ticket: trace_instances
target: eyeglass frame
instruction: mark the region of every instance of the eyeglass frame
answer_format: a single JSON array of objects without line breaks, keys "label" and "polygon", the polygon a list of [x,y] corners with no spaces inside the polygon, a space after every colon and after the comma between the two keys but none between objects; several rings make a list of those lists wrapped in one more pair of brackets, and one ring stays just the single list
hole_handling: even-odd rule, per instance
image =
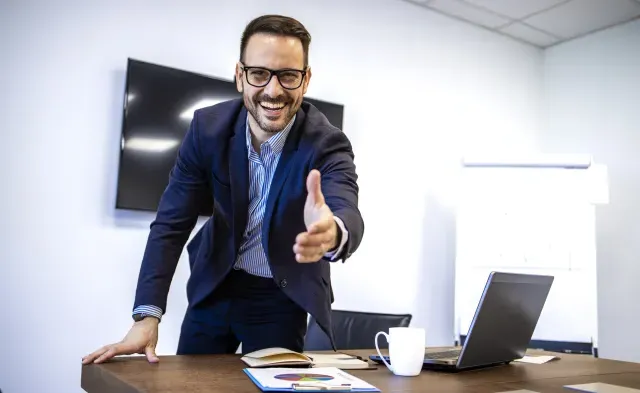
[{"label": "eyeglass frame", "polygon": [[[255,66],[247,66],[241,63],[243,65],[240,67],[245,75],[245,78],[248,84],[254,87],[263,87],[267,86],[270,82],[274,75],[276,75],[278,82],[284,89],[289,90],[295,90],[301,87],[305,79],[308,70],[308,66],[303,70],[292,68],[286,68],[277,70],[273,70],[265,67]],[[294,88],[285,87],[281,82],[278,74],[287,71],[294,71],[302,73],[302,77],[298,86]],[[269,77],[264,85],[255,85],[248,81],[248,74],[247,70],[251,70],[252,69],[258,69],[263,70],[269,72]]]}]

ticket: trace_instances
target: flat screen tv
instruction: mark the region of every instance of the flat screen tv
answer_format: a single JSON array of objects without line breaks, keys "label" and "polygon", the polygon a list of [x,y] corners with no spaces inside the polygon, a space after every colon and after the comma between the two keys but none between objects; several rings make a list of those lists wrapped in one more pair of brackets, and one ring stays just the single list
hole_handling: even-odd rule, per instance
[{"label": "flat screen tv", "polygon": [[[125,88],[116,202],[116,208],[133,210],[156,211],[162,194],[168,183],[170,171],[175,162],[180,145],[196,109],[214,104],[218,102],[241,97],[233,81],[217,78],[128,58]],[[344,107],[342,105],[305,97],[305,100],[311,103],[324,113],[332,124],[342,129]],[[211,216],[213,201],[200,209],[200,216]]]}]

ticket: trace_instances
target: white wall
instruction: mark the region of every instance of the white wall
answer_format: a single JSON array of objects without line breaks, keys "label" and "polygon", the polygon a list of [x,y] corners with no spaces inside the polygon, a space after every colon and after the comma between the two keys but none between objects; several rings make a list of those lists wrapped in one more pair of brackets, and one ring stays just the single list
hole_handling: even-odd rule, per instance
[{"label": "white wall", "polygon": [[[542,51],[397,0],[357,2],[333,1],[244,1],[114,2],[13,2],[0,5],[0,128],[3,134],[0,159],[2,173],[0,263],[0,388],[5,392],[79,392],[81,357],[101,345],[121,339],[131,325],[130,313],[139,265],[152,215],[113,211],[117,169],[122,97],[126,57],[231,78],[243,27],[252,18],[263,13],[285,13],[299,18],[313,34],[310,59],[314,72],[308,95],[345,104],[345,130],[354,144],[361,188],[361,207],[367,227],[361,248],[348,263],[333,270],[338,308],[414,314],[414,324],[428,327],[427,344],[451,344],[453,328],[453,217],[446,204],[451,191],[447,179],[464,150],[530,148],[535,140],[542,83]],[[169,295],[168,312],[160,327],[159,354],[174,354],[184,308],[187,265],[182,259]]]},{"label": "white wall", "polygon": [[635,361],[640,361],[640,341],[637,336],[640,314],[638,277],[640,277],[640,211],[637,206],[640,195],[640,54],[640,21],[635,21],[546,50],[544,63],[545,81],[545,126],[541,131],[539,144],[547,152],[585,153],[593,155],[595,160],[608,166],[610,200],[608,205],[598,206],[596,212],[597,248],[598,332],[599,355],[603,357]]},{"label": "white wall", "polygon": [[597,330],[595,215],[593,188],[593,167],[588,169],[480,168],[466,168],[461,200],[457,210],[456,259],[456,312],[462,334],[467,334],[490,271],[552,275],[554,280],[533,334],[533,339],[568,342],[590,342],[596,338]]}]

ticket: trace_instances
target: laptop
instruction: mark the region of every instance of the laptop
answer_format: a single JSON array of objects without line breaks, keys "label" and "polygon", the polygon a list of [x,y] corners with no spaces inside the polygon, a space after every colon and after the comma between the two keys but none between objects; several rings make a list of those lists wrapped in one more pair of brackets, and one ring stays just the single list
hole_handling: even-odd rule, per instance
[{"label": "laptop", "polygon": [[[468,335],[461,348],[437,349],[426,349],[423,369],[430,369],[450,371],[466,370],[501,365],[523,357],[528,347],[554,280],[554,276],[496,272],[491,272],[485,286],[470,327]],[[377,363],[382,363],[382,359],[377,354],[369,356],[371,360]],[[389,357],[385,355],[385,360],[389,361]]]}]

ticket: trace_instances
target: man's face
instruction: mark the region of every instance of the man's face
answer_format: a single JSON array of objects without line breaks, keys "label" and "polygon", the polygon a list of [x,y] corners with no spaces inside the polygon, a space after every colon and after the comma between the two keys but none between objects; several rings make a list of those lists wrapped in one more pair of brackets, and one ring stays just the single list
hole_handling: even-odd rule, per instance
[{"label": "man's face", "polygon": [[251,69],[243,71],[241,67],[263,67],[274,71],[285,69],[304,70],[304,52],[300,40],[294,37],[286,37],[259,33],[252,36],[247,43],[244,54],[244,64],[238,63],[236,67],[237,90],[242,93],[245,106],[256,124],[266,133],[273,133],[281,131],[291,120],[299,108],[306,92],[311,74],[309,68],[300,86],[294,89],[285,89],[280,82],[291,88],[296,85],[296,72],[287,73],[281,76],[280,80],[274,73],[267,85],[260,87],[254,86],[247,81],[247,76],[254,85],[260,85],[259,81],[268,79],[268,72],[258,69]]}]

